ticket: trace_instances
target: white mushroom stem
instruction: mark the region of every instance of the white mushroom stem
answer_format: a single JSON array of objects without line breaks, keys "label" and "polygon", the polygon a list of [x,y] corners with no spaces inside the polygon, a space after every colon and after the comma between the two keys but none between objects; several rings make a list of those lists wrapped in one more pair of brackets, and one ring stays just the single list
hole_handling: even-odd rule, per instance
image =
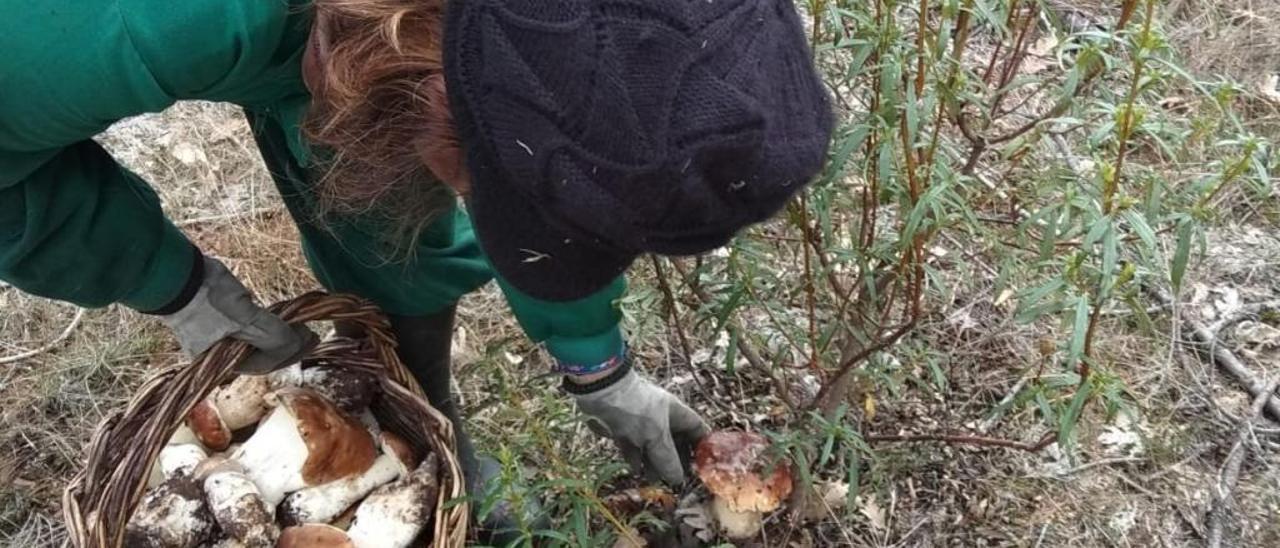
[{"label": "white mushroom stem", "polygon": [[428,514],[435,505],[435,499],[438,493],[437,475],[438,471],[438,461],[433,453],[412,474],[394,483],[381,487],[369,496],[359,507],[352,527],[347,533],[356,548],[406,548],[413,542],[430,518]]},{"label": "white mushroom stem", "polygon": [[280,532],[273,519],[274,508],[265,503],[253,482],[245,475],[242,467],[232,461],[226,461],[210,470],[202,483],[214,516],[224,534],[236,539],[247,548],[271,548]]},{"label": "white mushroom stem", "polygon": [[762,513],[753,510],[737,511],[730,508],[730,504],[725,498],[717,496],[713,498],[710,507],[712,515],[720,525],[726,537],[736,540],[746,539],[755,537],[762,530]]},{"label": "white mushroom stem", "polygon": [[312,391],[298,388],[286,388],[275,393],[269,398],[278,404],[233,457],[243,465],[247,475],[258,487],[266,503],[274,509],[289,492],[362,474],[372,466],[377,456],[372,437],[358,421],[344,414],[331,403]]},{"label": "white mushroom stem", "polygon": [[195,434],[186,424],[182,424],[176,430],[167,443],[167,445],[178,445],[199,443],[199,441]]},{"label": "white mushroom stem", "polygon": [[273,508],[284,499],[285,494],[308,486],[301,473],[308,455],[306,443],[299,435],[294,417],[284,407],[277,407],[258,427],[254,433],[232,457],[244,466],[247,475],[257,486],[264,501]]},{"label": "white mushroom stem", "polygon": [[380,439],[382,434],[381,427],[372,411],[366,408],[356,415],[356,418],[366,427],[374,439]]},{"label": "white mushroom stem", "polygon": [[214,520],[200,487],[192,475],[173,477],[148,492],[134,512],[127,525],[124,545],[133,548],[193,548],[200,545],[211,537],[214,530]]},{"label": "white mushroom stem", "polygon": [[300,490],[289,495],[281,505],[281,521],[286,526],[310,523],[329,523],[376,488],[399,478],[404,467],[396,456],[384,454],[379,457],[371,468],[361,475],[342,479],[325,484]]}]

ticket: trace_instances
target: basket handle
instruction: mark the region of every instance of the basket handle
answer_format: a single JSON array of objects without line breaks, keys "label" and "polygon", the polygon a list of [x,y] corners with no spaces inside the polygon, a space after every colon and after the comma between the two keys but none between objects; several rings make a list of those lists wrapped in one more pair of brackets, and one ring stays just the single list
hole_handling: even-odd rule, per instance
[{"label": "basket handle", "polygon": [[[174,430],[184,421],[191,409],[218,387],[253,350],[243,341],[224,339],[199,356],[188,366],[176,366],[163,370],[145,382],[123,410],[109,415],[98,428],[91,440],[85,468],[70,481],[63,495],[63,510],[71,543],[79,547],[110,548],[122,545],[127,521],[144,494],[149,471]],[[369,301],[351,295],[312,292],[269,306],[269,310],[291,324],[327,320],[352,322],[364,328],[374,352],[388,378],[418,396],[425,397],[421,387],[399,359],[389,322],[383,313]]]}]

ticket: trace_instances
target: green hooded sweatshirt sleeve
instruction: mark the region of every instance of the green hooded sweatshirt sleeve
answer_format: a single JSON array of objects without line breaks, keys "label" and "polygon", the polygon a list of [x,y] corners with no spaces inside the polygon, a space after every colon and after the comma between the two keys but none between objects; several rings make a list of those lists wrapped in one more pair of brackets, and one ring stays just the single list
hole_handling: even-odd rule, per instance
[{"label": "green hooded sweatshirt sleeve", "polygon": [[120,166],[91,138],[119,119],[162,110],[180,99],[226,100],[249,106],[302,90],[297,68],[307,31],[301,1],[292,6],[283,0],[245,0],[173,2],[154,0],[0,0],[0,95],[0,278],[30,293],[89,306],[121,302],[143,311],[161,307],[177,295],[194,265],[192,246],[164,216],[157,195],[140,179]]}]

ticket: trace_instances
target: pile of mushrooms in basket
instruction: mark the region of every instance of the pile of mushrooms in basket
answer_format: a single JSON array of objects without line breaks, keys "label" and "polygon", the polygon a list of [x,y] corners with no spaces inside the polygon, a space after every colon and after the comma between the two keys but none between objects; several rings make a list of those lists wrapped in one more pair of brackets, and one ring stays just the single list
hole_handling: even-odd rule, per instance
[{"label": "pile of mushrooms in basket", "polygon": [[237,376],[198,404],[162,451],[151,473],[146,494],[127,525],[125,545],[131,547],[197,548],[306,547],[390,548],[411,546],[430,520],[436,500],[439,460],[435,454],[416,454],[407,442],[392,432],[380,428],[369,408],[379,382],[369,373],[350,368],[310,364],[305,361],[266,376]]}]

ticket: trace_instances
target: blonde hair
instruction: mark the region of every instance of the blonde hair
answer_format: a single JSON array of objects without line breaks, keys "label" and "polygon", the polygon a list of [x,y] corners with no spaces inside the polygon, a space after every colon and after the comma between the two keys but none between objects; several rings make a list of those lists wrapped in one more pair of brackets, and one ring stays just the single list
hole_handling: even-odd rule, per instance
[{"label": "blonde hair", "polygon": [[[320,146],[323,163],[318,185],[323,213],[374,215],[385,219],[392,241],[407,242],[456,198],[440,180],[456,181],[465,174],[447,105],[442,64],[444,0],[314,0],[315,19],[302,72],[313,97],[303,130],[312,143]],[[427,161],[439,171],[457,171],[437,174],[427,168]]]}]

